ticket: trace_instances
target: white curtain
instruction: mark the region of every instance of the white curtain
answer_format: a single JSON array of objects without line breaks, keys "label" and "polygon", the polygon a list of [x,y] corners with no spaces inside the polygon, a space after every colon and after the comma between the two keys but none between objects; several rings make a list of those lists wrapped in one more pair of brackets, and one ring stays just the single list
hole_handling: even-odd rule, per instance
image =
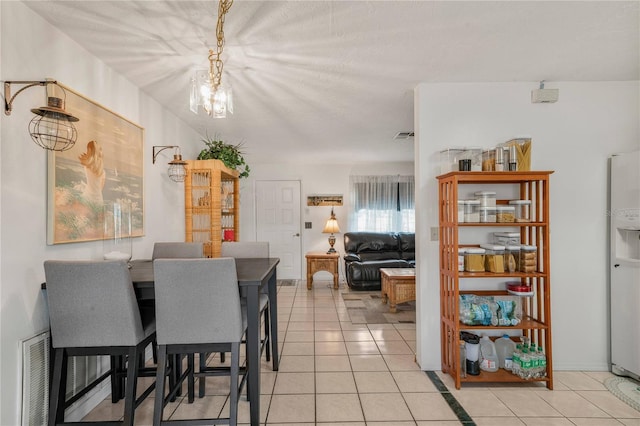
[{"label": "white curtain", "polygon": [[402,232],[415,232],[414,193],[414,176],[350,176],[351,202],[349,230],[354,231],[387,232],[395,231]]}]

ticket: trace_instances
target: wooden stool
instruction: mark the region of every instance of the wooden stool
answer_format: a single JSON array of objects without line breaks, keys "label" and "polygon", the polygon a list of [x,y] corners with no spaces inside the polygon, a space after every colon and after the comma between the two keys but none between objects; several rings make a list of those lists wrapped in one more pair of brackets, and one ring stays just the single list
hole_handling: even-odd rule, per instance
[{"label": "wooden stool", "polygon": [[415,268],[380,268],[381,278],[381,297],[383,303],[390,302],[390,313],[396,313],[396,306],[397,304],[415,300]]}]

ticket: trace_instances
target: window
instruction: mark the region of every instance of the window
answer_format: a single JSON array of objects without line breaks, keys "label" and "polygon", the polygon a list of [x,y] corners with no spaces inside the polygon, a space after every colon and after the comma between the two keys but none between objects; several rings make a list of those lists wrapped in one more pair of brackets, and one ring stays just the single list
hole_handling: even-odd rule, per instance
[{"label": "window", "polygon": [[351,200],[350,230],[355,231],[384,232],[415,232],[415,219],[414,194],[415,188],[413,176],[399,176],[350,176]]}]

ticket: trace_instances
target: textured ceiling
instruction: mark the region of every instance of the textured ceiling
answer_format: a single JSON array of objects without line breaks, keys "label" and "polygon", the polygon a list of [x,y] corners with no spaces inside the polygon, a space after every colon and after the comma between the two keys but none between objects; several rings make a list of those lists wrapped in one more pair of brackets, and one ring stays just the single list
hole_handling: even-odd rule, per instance
[{"label": "textured ceiling", "polygon": [[278,161],[284,156],[302,162],[344,163],[378,161],[412,161],[413,141],[392,141],[396,132],[413,130],[413,89],[419,82],[502,82],[547,80],[550,88],[555,81],[640,80],[640,2],[584,1],[508,1],[496,2],[474,1],[235,1],[225,20],[224,80],[233,86],[236,113],[229,118],[215,120],[190,113],[188,103],[190,78],[195,70],[208,67],[207,50],[215,44],[217,1],[26,1],[27,5],[203,134],[217,134],[230,143],[243,142],[247,157],[253,161]]}]

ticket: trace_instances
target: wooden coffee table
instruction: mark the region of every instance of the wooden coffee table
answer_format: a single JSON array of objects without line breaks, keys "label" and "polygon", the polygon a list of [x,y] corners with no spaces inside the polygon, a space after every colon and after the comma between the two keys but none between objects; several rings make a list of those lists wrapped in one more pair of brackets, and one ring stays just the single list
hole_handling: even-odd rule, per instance
[{"label": "wooden coffee table", "polygon": [[380,268],[381,278],[381,294],[382,302],[386,304],[388,299],[390,306],[390,312],[395,313],[397,304],[415,300],[415,268]]}]

